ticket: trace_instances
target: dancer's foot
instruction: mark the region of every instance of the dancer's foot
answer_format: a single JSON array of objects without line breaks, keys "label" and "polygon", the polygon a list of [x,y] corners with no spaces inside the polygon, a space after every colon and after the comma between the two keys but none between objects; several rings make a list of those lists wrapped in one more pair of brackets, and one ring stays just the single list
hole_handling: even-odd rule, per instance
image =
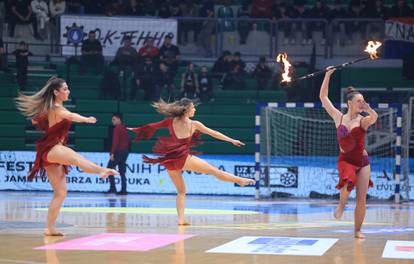
[{"label": "dancer's foot", "polygon": [[46,228],[44,231],[44,235],[47,236],[64,236],[64,234],[63,233],[58,231],[54,228]]},{"label": "dancer's foot", "polygon": [[364,239],[367,237],[365,235],[360,232],[362,231],[355,231],[354,236],[356,238],[360,239]]},{"label": "dancer's foot", "polygon": [[188,222],[184,220],[178,222],[178,226],[188,226],[192,225]]},{"label": "dancer's foot", "polygon": [[240,177],[237,182],[240,186],[253,185],[257,182],[256,181],[252,179],[244,178]]},{"label": "dancer's foot", "polygon": [[343,214],[344,208],[340,208],[339,205],[335,210],[333,216],[334,214],[334,218],[337,220],[341,220]]},{"label": "dancer's foot", "polygon": [[100,174],[100,177],[104,179],[111,175],[115,176],[120,174],[115,170],[114,169],[104,168]]}]

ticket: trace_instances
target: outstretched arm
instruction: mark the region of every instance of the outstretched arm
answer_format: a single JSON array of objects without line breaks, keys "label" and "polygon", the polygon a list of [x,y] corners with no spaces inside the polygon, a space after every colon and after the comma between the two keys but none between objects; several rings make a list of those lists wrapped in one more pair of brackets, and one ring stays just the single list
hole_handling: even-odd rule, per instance
[{"label": "outstretched arm", "polygon": [[96,121],[97,121],[95,117],[85,117],[79,114],[70,112],[66,109],[63,109],[58,112],[58,114],[59,116],[65,119],[67,119],[73,122],[80,123],[96,123]]},{"label": "outstretched arm", "polygon": [[369,115],[361,119],[361,126],[365,129],[367,129],[377,121],[378,117],[378,115],[375,110],[373,110],[366,102],[364,108],[364,109]]},{"label": "outstretched arm", "polygon": [[336,69],[328,69],[328,70],[325,75],[323,82],[320,89],[320,94],[319,96],[322,104],[325,109],[330,116],[335,122],[337,124],[338,124],[341,117],[341,112],[337,109],[334,106],[328,97],[329,84],[330,78],[333,73]]},{"label": "outstretched arm", "polygon": [[197,130],[204,134],[207,134],[217,139],[228,142],[232,143],[234,145],[239,146],[243,146],[246,145],[242,142],[238,140],[233,139],[215,130],[209,128],[202,124],[201,122],[197,121],[192,121],[195,123],[193,123],[196,129]]}]

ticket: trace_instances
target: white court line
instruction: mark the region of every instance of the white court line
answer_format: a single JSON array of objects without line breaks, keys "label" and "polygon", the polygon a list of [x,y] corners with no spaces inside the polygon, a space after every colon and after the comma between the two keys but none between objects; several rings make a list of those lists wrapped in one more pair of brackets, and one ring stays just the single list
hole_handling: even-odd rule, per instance
[{"label": "white court line", "polygon": [[[1,258],[0,261],[2,263],[15,263],[32,264],[44,264],[47,262],[41,262],[27,261],[21,260],[7,259]],[[4,261],[6,262],[3,262]]]}]

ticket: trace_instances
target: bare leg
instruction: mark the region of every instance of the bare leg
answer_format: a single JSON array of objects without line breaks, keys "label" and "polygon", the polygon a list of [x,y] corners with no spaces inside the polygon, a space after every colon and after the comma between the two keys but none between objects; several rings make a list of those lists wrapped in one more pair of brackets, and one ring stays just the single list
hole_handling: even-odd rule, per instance
[{"label": "bare leg", "polygon": [[49,152],[47,156],[48,161],[52,163],[56,163],[65,165],[69,165],[76,166],[83,170],[84,172],[94,174],[100,174],[101,178],[105,178],[110,175],[119,175],[119,173],[112,169],[101,167],[94,163],[89,161],[82,156],[71,149],[65,146],[61,145],[55,145]]},{"label": "bare leg", "polygon": [[62,165],[52,165],[47,167],[46,167],[48,178],[53,190],[53,197],[51,202],[49,206],[47,218],[46,227],[44,233],[47,236],[63,236],[63,234],[55,229],[55,223],[66,195],[67,194],[66,179]]},{"label": "bare leg", "polygon": [[360,169],[357,176],[358,177],[358,181],[356,185],[356,206],[354,216],[355,233],[355,237],[362,239],[366,237],[361,233],[361,229],[363,222],[365,218],[366,210],[366,198],[368,190],[368,186],[370,177],[370,164]]},{"label": "bare leg", "polygon": [[185,220],[185,216],[184,214],[185,208],[186,190],[185,183],[182,176],[182,171],[174,171],[168,170],[168,173],[171,179],[177,190],[176,206],[177,210],[178,218],[178,225],[189,225],[189,223]]},{"label": "bare leg", "polygon": [[340,220],[342,217],[346,204],[348,198],[350,193],[347,189],[348,184],[346,184],[341,188],[340,193],[340,198],[339,203],[334,213],[334,215],[335,219]]},{"label": "bare leg", "polygon": [[214,176],[223,181],[232,182],[236,183],[242,186],[255,184],[255,180],[239,177],[234,175],[218,169],[214,167],[205,161],[195,156],[188,156],[188,157],[184,166],[183,170],[188,170],[200,173],[209,174]]}]

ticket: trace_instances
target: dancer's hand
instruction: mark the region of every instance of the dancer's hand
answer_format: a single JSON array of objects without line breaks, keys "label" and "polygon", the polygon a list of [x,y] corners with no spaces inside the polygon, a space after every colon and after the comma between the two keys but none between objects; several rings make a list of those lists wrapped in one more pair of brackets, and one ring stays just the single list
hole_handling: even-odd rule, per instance
[{"label": "dancer's hand", "polygon": [[240,147],[245,145],[246,144],[238,140],[232,140],[231,143],[236,146]]},{"label": "dancer's hand", "polygon": [[333,66],[329,66],[325,69],[327,70],[326,75],[327,75],[331,76],[336,70]]},{"label": "dancer's hand", "polygon": [[87,123],[92,123],[93,124],[97,122],[97,119],[94,117],[88,117],[87,119]]}]

